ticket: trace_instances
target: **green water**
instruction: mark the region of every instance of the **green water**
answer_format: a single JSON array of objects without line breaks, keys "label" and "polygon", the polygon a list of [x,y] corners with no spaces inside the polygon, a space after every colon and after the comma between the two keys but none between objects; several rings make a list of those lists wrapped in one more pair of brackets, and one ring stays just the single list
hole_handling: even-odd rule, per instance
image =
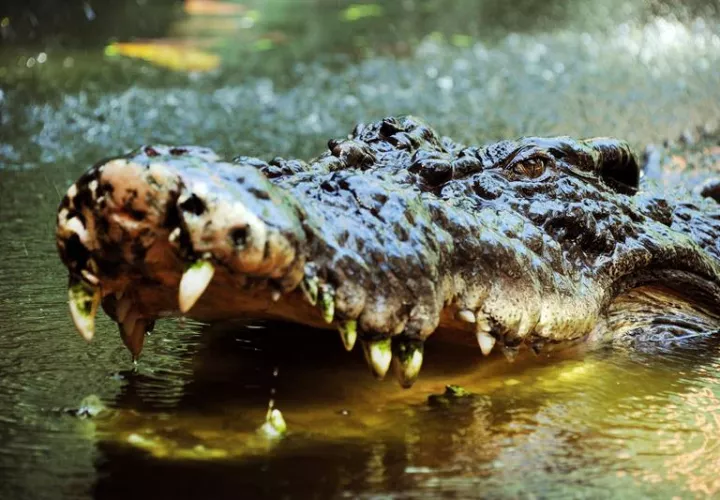
[{"label": "green water", "polygon": [[[168,320],[160,323],[135,371],[108,318],[100,318],[96,339],[88,346],[74,332],[65,303],[66,274],[54,251],[54,213],[63,192],[83,170],[99,159],[150,142],[206,144],[228,155],[313,156],[332,137],[346,134],[356,122],[402,113],[419,114],[442,133],[473,143],[526,134],[617,135],[638,146],[672,137],[720,116],[720,16],[715,2],[607,1],[448,1],[364,3],[290,0],[237,4],[233,14],[188,16],[177,2],[127,2],[109,12],[94,4],[94,21],[50,22],[40,18],[39,38],[18,37],[0,47],[0,474],[0,498],[365,497],[401,498],[702,497],[720,495],[720,341],[712,339],[658,352],[603,351],[522,358],[510,365],[501,356],[484,359],[478,351],[430,339],[420,381],[409,391],[371,378],[359,352],[345,353],[337,336],[269,324],[218,330]],[[129,41],[134,37],[182,41],[221,58],[219,67],[209,72],[172,71],[140,60],[102,55],[110,40]],[[272,396],[290,431],[283,440],[269,440],[257,434]],[[426,397],[455,382],[476,394],[471,398],[430,406]],[[88,395],[98,395],[108,409],[92,420],[74,413]]]}]

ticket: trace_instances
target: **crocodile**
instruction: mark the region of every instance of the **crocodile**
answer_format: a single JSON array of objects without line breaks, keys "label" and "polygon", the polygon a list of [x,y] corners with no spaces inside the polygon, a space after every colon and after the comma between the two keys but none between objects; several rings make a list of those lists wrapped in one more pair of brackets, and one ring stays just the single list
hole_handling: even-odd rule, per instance
[{"label": "crocodile", "polygon": [[[277,320],[337,331],[348,352],[359,340],[372,374],[382,379],[391,368],[402,387],[410,387],[420,374],[426,340],[433,334],[478,346],[482,356],[499,350],[511,359],[525,347],[537,352],[572,345],[673,343],[720,330],[720,211],[717,176],[720,164],[720,133],[706,130],[698,139],[651,148],[641,157],[625,142],[613,138],[525,137],[474,148],[442,137],[419,119],[407,115],[356,126],[350,135],[329,141],[327,150],[309,162],[279,158],[270,161],[244,156],[226,160],[210,149],[196,146],[149,145],[93,165],[70,187],[58,208],[56,237],[59,254],[69,271],[69,306],[75,326],[86,340],[92,339],[99,305],[119,326],[121,338],[136,360],[157,318],[182,315],[206,322],[245,318]],[[664,186],[679,162],[696,186]]]}]

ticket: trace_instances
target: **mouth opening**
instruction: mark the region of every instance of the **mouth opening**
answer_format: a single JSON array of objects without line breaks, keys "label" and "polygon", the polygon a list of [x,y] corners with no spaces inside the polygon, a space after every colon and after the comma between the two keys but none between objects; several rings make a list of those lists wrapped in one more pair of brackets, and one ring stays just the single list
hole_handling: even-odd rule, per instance
[{"label": "mouth opening", "polygon": [[641,346],[645,348],[662,348],[675,344],[707,337],[720,331],[720,285],[711,279],[691,272],[675,269],[662,269],[637,274],[617,284],[617,292],[607,306],[605,316],[607,324],[605,335],[610,337],[610,341],[616,345]]}]

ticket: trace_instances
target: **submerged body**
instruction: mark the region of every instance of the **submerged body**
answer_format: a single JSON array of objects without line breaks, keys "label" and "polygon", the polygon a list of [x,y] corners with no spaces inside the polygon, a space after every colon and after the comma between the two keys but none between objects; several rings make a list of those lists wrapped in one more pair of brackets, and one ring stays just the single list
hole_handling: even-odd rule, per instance
[{"label": "submerged body", "polygon": [[510,358],[523,345],[534,349],[581,340],[598,341],[671,340],[706,334],[720,328],[720,206],[712,198],[718,164],[717,137],[707,136],[697,145],[702,181],[697,194],[671,195],[661,185],[668,161],[679,157],[669,148],[648,153],[648,184],[642,183],[640,163],[626,144],[612,139],[528,138],[469,148],[440,137],[415,118],[389,118],[377,123],[358,126],[346,140],[330,140],[327,151],[311,162],[277,159],[270,162],[244,157],[225,162],[212,151],[194,147],[147,146],[125,156],[98,163],[71,186],[59,209],[57,237],[60,254],[70,271],[70,303],[74,321],[85,338],[91,338],[98,303],[120,326],[122,338],[135,357],[140,353],[144,336],[156,318],[180,313],[208,322],[243,317],[280,319],[321,327],[336,327],[349,350],[359,335],[372,371],[382,378],[394,359],[400,384],[410,386],[419,374],[425,340],[435,332],[476,339],[485,355],[498,344]]}]

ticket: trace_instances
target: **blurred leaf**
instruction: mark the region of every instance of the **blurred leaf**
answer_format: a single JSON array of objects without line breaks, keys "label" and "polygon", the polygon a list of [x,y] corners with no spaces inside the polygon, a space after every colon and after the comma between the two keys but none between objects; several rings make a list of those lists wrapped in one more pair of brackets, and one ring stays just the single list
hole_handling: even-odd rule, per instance
[{"label": "blurred leaf", "polygon": [[451,38],[451,43],[457,47],[466,48],[471,46],[472,42],[472,37],[462,34],[453,34]]},{"label": "blurred leaf", "polygon": [[264,51],[272,49],[274,46],[274,44],[272,40],[265,38],[264,39],[260,39],[254,42],[253,46],[254,50],[259,51]]},{"label": "blurred leaf", "polygon": [[438,31],[434,31],[427,35],[427,39],[431,41],[436,43],[440,43],[444,42],[445,38],[444,34]]},{"label": "blurred leaf", "polygon": [[378,17],[382,15],[383,11],[382,7],[376,4],[353,4],[343,11],[341,14],[343,20],[351,22],[364,18],[371,17]]}]

